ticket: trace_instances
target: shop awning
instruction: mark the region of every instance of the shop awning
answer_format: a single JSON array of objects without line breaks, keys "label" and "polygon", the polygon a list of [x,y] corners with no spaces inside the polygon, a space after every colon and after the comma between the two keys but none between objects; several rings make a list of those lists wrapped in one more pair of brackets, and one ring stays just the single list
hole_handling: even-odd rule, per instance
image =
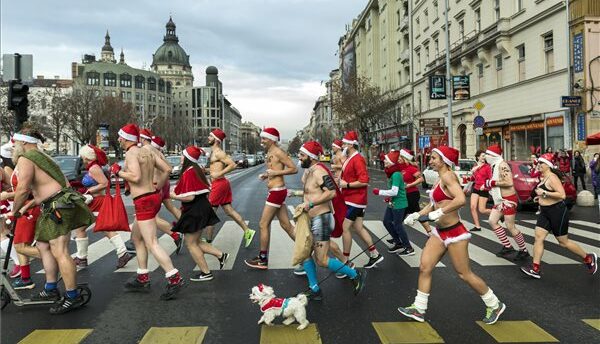
[{"label": "shop awning", "polygon": [[586,138],[586,144],[589,145],[600,145],[600,132],[597,133],[592,135],[591,135]]}]

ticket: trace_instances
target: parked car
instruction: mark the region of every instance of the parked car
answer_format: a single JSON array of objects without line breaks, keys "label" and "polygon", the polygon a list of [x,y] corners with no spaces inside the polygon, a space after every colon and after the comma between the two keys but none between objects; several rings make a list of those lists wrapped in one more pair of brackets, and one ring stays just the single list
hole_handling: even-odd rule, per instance
[{"label": "parked car", "polygon": [[[471,170],[476,163],[476,161],[472,159],[459,159],[459,165],[456,167],[455,172],[459,179],[461,186],[464,186],[466,183],[463,182],[463,177],[469,175]],[[427,187],[431,187],[436,184],[439,178],[438,173],[431,168],[432,167],[427,167],[423,173],[424,178],[427,185]]]},{"label": "parked car", "polygon": [[237,154],[235,154],[232,156],[232,160],[237,164],[238,168],[247,168],[248,166],[248,161],[245,154],[241,153]]},{"label": "parked car", "polygon": [[257,160],[257,164],[261,164],[265,162],[265,159],[264,154],[259,152],[259,153],[256,154]]},{"label": "parked car", "polygon": [[175,179],[180,177],[181,169],[181,157],[179,156],[167,156],[166,159],[171,166],[172,166],[172,170],[170,174],[170,179]]},{"label": "parked car", "polygon": [[256,156],[254,155],[246,155],[247,160],[248,162],[248,166],[256,166],[257,164]]},{"label": "parked car", "polygon": [[[532,192],[539,182],[539,178],[532,178],[530,175],[530,171],[532,167],[532,163],[528,161],[507,161],[513,173],[513,183],[519,199],[519,207],[526,205],[534,205],[532,194]],[[563,183],[566,195],[565,203],[570,210],[576,202],[577,196],[577,192],[571,180],[571,176],[565,176]]]}]

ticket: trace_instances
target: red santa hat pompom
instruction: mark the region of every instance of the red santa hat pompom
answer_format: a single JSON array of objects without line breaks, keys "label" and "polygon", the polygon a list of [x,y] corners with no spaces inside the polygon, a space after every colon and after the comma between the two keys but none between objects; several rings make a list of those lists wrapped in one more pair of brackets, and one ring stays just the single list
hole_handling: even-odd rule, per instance
[{"label": "red santa hat pompom", "polygon": [[226,136],[226,134],[221,129],[217,128],[212,131],[211,130],[210,136],[211,136],[220,142],[222,142],[225,140]]},{"label": "red santa hat pompom", "polygon": [[440,155],[443,161],[448,165],[452,167],[458,165],[458,163],[459,151],[456,149],[451,147],[445,146],[440,146],[438,147],[433,149],[433,152],[435,152]]},{"label": "red santa hat pompom", "polygon": [[392,150],[385,155],[385,159],[388,163],[393,164],[397,164],[400,154],[400,152],[392,149]]},{"label": "red santa hat pompom", "polygon": [[151,140],[151,146],[152,146],[160,150],[162,150],[165,146],[165,140],[158,136],[153,136]]},{"label": "red santa hat pompom", "polygon": [[350,131],[346,133],[343,138],[343,143],[354,145],[358,145],[359,144],[358,140],[358,136],[356,132],[354,131]]},{"label": "red santa hat pompom", "polygon": [[150,129],[145,128],[141,130],[139,135],[141,139],[151,140],[154,135],[153,134]]},{"label": "red santa hat pompom", "polygon": [[412,161],[414,158],[414,152],[408,149],[404,148],[400,150],[400,155],[404,158],[410,161]]},{"label": "red santa hat pompom", "polygon": [[556,168],[556,167],[554,163],[555,155],[552,153],[546,153],[542,155],[537,159],[538,163],[544,163],[548,165],[548,166],[552,168]]},{"label": "red santa hat pompom", "polygon": [[139,140],[140,133],[138,127],[134,124],[127,124],[121,128],[118,133],[119,136],[127,141],[138,142]]},{"label": "red santa hat pompom", "polygon": [[308,156],[313,159],[318,160],[320,154],[323,154],[323,149],[319,142],[313,141],[309,141],[305,143],[304,143],[302,147],[301,146],[300,151]]},{"label": "red santa hat pompom", "polygon": [[264,130],[260,133],[260,137],[268,139],[275,142],[278,142],[280,138],[280,135],[277,129],[269,127],[269,128],[262,129]]},{"label": "red santa hat pompom", "polygon": [[335,139],[332,144],[332,147],[335,148],[342,149],[343,141],[339,139]]},{"label": "red santa hat pompom", "polygon": [[502,149],[499,144],[498,146],[497,144],[495,145],[489,146],[485,152],[487,154],[496,157],[500,157],[502,154]]},{"label": "red santa hat pompom", "polygon": [[204,155],[204,151],[200,148],[192,145],[193,146],[189,146],[184,150],[182,154],[188,159],[194,163],[198,164],[200,156]]}]

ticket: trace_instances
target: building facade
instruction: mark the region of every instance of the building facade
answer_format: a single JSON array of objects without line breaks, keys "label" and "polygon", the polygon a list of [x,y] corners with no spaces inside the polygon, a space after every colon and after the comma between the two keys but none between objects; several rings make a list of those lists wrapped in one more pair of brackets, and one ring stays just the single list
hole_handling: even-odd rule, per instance
[{"label": "building facade", "polygon": [[254,154],[259,151],[262,151],[262,147],[260,145],[260,136],[261,128],[257,126],[251,122],[243,122],[240,126],[240,148],[242,152],[249,154]]}]

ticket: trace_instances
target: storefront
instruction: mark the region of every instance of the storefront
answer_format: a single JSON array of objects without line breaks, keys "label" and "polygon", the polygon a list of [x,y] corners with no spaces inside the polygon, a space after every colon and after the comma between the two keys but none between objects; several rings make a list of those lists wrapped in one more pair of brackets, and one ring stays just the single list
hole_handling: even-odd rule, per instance
[{"label": "storefront", "polygon": [[398,150],[402,148],[407,148],[412,149],[412,133],[410,125],[403,125],[396,128],[389,128],[385,130],[380,131],[376,133],[375,142],[379,150],[386,152],[392,149]]}]

